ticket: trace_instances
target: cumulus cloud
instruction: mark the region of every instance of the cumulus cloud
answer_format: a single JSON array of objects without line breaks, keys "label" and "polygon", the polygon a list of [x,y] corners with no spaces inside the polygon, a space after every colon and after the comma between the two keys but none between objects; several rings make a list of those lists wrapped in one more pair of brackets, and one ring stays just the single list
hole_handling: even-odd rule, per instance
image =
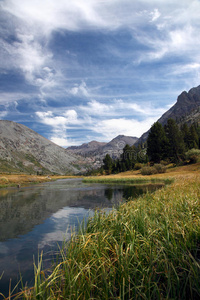
[{"label": "cumulus cloud", "polygon": [[64,147],[69,146],[69,143],[67,133],[68,126],[77,124],[78,123],[77,114],[75,110],[66,110],[68,111],[64,111],[62,115],[55,115],[52,111],[42,112],[39,111],[35,113],[41,123],[48,125],[52,127],[50,139],[53,142],[59,145]]},{"label": "cumulus cloud", "polygon": [[89,115],[104,116],[109,114],[114,114],[117,107],[115,102],[114,105],[112,103],[108,104],[102,103],[95,100],[90,100],[92,101],[87,102],[87,104],[83,106],[80,106],[79,109],[85,113]]},{"label": "cumulus cloud", "polygon": [[88,89],[86,84],[84,81],[80,84],[75,84],[75,86],[74,86],[70,89],[70,93],[74,96],[81,96],[88,97],[89,95]]}]

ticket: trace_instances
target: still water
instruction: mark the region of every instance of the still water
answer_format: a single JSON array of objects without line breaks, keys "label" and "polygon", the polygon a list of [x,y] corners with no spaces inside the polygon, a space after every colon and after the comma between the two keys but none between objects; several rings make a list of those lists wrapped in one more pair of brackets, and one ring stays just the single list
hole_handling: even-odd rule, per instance
[{"label": "still water", "polygon": [[52,253],[61,245],[63,240],[68,240],[72,229],[77,229],[81,221],[93,215],[95,208],[103,208],[108,211],[114,206],[131,197],[135,197],[150,189],[154,189],[158,187],[146,186],[123,186],[96,184],[84,184],[81,179],[65,179],[54,182],[47,183],[40,185],[17,189],[12,189],[0,190],[0,277],[3,273],[0,283],[0,292],[6,294],[8,290],[11,277],[13,287],[19,278],[20,272],[24,281],[34,285],[33,278],[33,258],[37,261],[38,253],[44,252],[44,267],[48,267],[52,258]]}]

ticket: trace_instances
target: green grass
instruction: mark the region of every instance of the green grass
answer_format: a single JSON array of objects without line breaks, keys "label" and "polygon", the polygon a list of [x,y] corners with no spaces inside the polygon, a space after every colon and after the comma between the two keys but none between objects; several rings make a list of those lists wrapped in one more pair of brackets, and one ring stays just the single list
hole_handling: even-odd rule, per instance
[{"label": "green grass", "polygon": [[130,177],[115,177],[117,178],[109,177],[90,177],[86,178],[86,176],[83,180],[84,183],[96,183],[115,184],[136,184],[155,183],[162,183],[169,184],[173,182],[174,180],[174,178],[148,178],[134,177],[136,178]]},{"label": "green grass", "polygon": [[20,297],[24,299],[144,299],[200,299],[200,293],[200,177],[185,176],[179,179],[174,183],[159,190],[152,194],[146,194],[133,201],[122,204],[118,209],[114,209],[108,214],[98,210],[85,227],[84,223],[78,233],[73,234],[69,242],[64,243],[57,261],[54,265],[50,274],[42,270],[42,257],[35,269],[35,285],[32,289],[27,288],[15,298]]}]

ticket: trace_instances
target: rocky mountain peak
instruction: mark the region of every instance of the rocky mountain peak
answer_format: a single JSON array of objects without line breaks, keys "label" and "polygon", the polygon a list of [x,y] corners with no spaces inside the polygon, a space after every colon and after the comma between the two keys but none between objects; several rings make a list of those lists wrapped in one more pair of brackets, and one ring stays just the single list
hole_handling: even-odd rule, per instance
[{"label": "rocky mountain peak", "polygon": [[[184,91],[178,96],[177,101],[170,109],[161,116],[158,120],[162,125],[166,124],[168,119],[171,118],[179,122],[182,120],[181,122],[193,123],[194,122],[200,122],[200,85],[198,86],[193,88],[189,90],[189,92]],[[147,138],[148,136],[149,131],[147,131],[141,136],[137,142],[137,144],[143,143]]]},{"label": "rocky mountain peak", "polygon": [[174,105],[184,105],[182,104],[189,106],[199,106],[200,104],[200,86],[198,86],[198,87],[190,89],[188,93],[185,91],[180,94],[177,99],[177,103]]}]

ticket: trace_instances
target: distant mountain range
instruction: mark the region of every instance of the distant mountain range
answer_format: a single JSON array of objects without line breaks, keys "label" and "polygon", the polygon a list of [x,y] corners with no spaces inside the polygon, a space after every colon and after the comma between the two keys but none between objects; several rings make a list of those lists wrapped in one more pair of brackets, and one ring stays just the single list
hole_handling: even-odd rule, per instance
[{"label": "distant mountain range", "polygon": [[[100,167],[103,159],[107,153],[113,158],[118,158],[123,151],[124,146],[127,144],[131,146],[143,143],[148,137],[148,131],[139,138],[119,135],[108,143],[105,143],[94,141],[78,146],[73,146],[65,149],[57,145],[25,126],[11,121],[0,120],[0,172],[52,173],[63,174],[77,174],[86,172],[88,169]],[[176,104],[165,113],[161,117],[158,121],[164,125],[169,118],[173,118],[180,124],[186,122],[190,124],[196,122],[200,123],[200,86],[191,89],[188,93],[185,91],[181,93],[178,97]]]},{"label": "distant mountain range", "polygon": [[88,142],[90,143],[85,143],[80,146],[74,146],[67,148],[68,153],[77,154],[86,157],[96,157],[96,159],[98,159],[102,160],[105,156],[106,154],[110,154],[110,156],[114,158],[118,158],[122,152],[126,144],[130,145],[131,146],[137,142],[138,138],[136,137],[131,137],[122,135],[118,135],[118,136],[111,140],[110,142],[106,143],[101,143],[96,141]]}]

